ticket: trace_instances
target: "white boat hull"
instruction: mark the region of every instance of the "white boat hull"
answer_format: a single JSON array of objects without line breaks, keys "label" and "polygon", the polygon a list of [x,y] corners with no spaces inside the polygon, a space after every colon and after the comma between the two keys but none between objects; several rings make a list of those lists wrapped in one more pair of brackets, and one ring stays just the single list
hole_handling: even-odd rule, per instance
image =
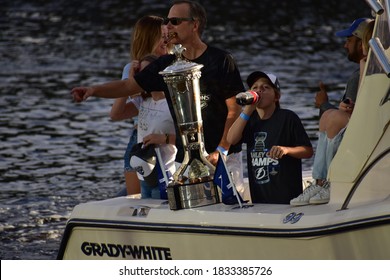
[{"label": "white boat hull", "polygon": [[[283,205],[269,205],[261,204],[248,208],[239,209],[221,204],[187,210],[173,211],[159,201],[118,198],[100,202],[78,205],[74,211],[75,218],[69,220],[59,257],[65,259],[172,259],[176,260],[193,259],[390,259],[390,206],[389,199],[380,203],[373,209],[369,206],[363,206],[359,209],[338,211],[337,205],[294,207]],[[146,210],[146,216],[135,214],[141,208]],[[378,213],[375,217],[366,214],[371,212]],[[93,219],[95,216],[106,217],[100,220]],[[87,213],[95,213],[94,216]]]}]

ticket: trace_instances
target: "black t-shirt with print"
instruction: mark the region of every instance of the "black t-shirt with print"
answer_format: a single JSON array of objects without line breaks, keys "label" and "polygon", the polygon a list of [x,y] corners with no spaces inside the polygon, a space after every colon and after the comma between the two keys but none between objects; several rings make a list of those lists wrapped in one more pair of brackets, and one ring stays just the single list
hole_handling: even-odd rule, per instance
[{"label": "black t-shirt with print", "polygon": [[273,159],[266,156],[266,153],[275,145],[292,147],[299,146],[312,146],[309,138],[299,118],[294,112],[284,109],[276,109],[272,116],[266,120],[261,120],[256,110],[251,116],[244,130],[242,142],[247,143],[247,157],[248,173],[252,203],[266,203],[289,204],[290,200],[302,193],[302,166],[301,159],[294,158],[290,156],[284,156],[280,159]]},{"label": "black t-shirt with print", "polygon": [[[201,110],[202,114],[205,148],[208,153],[215,151],[222,137],[228,110],[226,105],[225,100],[245,90],[241,78],[238,68],[231,54],[215,47],[208,46],[205,52],[199,57],[191,62],[202,64],[200,81],[201,101]],[[137,82],[145,91],[157,91],[162,90],[166,92],[167,101],[175,122],[176,129],[177,129],[176,120],[168,88],[159,72],[163,70],[172,63],[175,57],[174,55],[167,55],[161,57],[149,65],[142,71],[134,76]],[[181,138],[177,137],[178,152],[177,161],[182,161],[183,158]],[[241,144],[238,144],[230,146],[229,153],[241,151]]]}]

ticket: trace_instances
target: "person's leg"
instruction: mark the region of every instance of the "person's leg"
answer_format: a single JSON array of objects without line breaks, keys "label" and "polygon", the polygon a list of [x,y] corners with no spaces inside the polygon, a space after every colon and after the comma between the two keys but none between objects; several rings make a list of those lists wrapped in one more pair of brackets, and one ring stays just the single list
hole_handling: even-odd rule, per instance
[{"label": "person's leg", "polygon": [[339,110],[330,109],[324,112],[320,120],[319,127],[319,137],[315,154],[315,158],[314,158],[312,175],[314,179],[321,181],[325,180],[327,176],[329,166],[340,144],[345,128],[348,123],[349,119],[349,114]]},{"label": "person's leg", "polygon": [[157,185],[156,187],[151,188],[151,198],[156,199],[161,199],[160,189]]},{"label": "person's leg", "polygon": [[127,192],[126,188],[122,188],[115,196],[116,197],[127,196]]},{"label": "person's leg", "polygon": [[[350,115],[344,111],[336,110],[327,110],[323,115],[320,120],[319,128],[321,133],[325,133],[322,136],[326,138],[319,142],[317,148],[320,148],[322,163],[314,161],[313,167],[313,171],[316,163],[320,167],[324,169],[320,176],[314,176],[318,174],[313,174],[313,177],[317,179],[326,179],[329,167],[333,158],[337,151],[343,137],[345,129],[348,123]],[[320,173],[317,166],[316,168],[316,172]],[[317,151],[316,154],[317,157]]]},{"label": "person's leg", "polygon": [[350,114],[340,110],[335,110],[331,109],[333,110],[327,110],[323,115],[320,120],[319,125],[319,130],[322,131],[326,132],[326,134],[329,139],[333,139],[336,135],[338,135],[341,130],[346,127],[348,123],[350,118]]},{"label": "person's leg", "polygon": [[137,175],[135,170],[130,166],[130,153],[132,148],[136,143],[137,145],[137,129],[134,129],[130,137],[126,150],[124,157],[124,165],[125,173],[124,171],[127,194],[128,195],[130,195],[140,193],[140,183]]},{"label": "person's leg", "polygon": [[[313,180],[308,187],[304,189],[303,193],[290,201],[290,205],[299,206],[308,205],[311,197],[315,196],[321,189],[321,184],[325,181],[327,174],[327,151],[329,142],[325,132],[321,130],[318,134],[318,139],[312,171],[312,176]],[[327,110],[326,112],[322,115],[326,114]]]},{"label": "person's leg", "polygon": [[138,178],[136,171],[125,171],[125,179],[126,185],[127,195],[137,194],[140,193],[140,181]]},{"label": "person's leg", "polygon": [[349,113],[339,110],[331,109],[324,112],[321,117],[319,125],[319,139],[318,141],[313,165],[312,176],[315,181],[299,196],[290,201],[291,206],[292,205],[321,204],[329,202],[330,196],[329,182],[326,181],[329,167],[333,158],[337,151],[342,139],[350,117]]},{"label": "person's leg", "polygon": [[[327,173],[327,167],[326,163],[328,144],[328,139],[325,131],[320,131],[318,134],[318,139],[317,146],[315,151],[315,155],[313,164],[312,173],[312,177],[317,180],[326,179]],[[325,111],[324,114],[326,113]]]},{"label": "person's leg", "polygon": [[314,164],[313,167],[313,178],[317,178],[317,184],[323,188],[320,191],[310,198],[309,203],[312,204],[319,204],[328,203],[330,199],[330,183],[326,180],[328,171],[330,164],[336,153],[342,140],[345,130],[349,120],[350,115],[342,111],[338,110],[330,110],[329,114],[325,115],[325,118],[320,118],[320,130],[325,130],[324,133],[326,136],[326,149],[321,152],[325,153],[322,156],[323,162],[320,164],[324,170],[321,177],[314,177],[318,173],[314,174]]},{"label": "person's leg", "polygon": [[152,197],[152,193],[151,189],[152,189],[145,181],[141,180],[140,182],[141,188],[141,198],[143,199],[150,198]]}]

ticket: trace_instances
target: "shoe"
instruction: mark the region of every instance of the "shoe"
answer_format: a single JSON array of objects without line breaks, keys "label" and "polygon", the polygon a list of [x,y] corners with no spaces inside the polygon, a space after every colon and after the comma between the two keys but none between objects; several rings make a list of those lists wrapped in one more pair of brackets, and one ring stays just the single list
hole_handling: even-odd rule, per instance
[{"label": "shoe", "polygon": [[291,200],[290,201],[290,205],[295,206],[301,206],[308,205],[311,197],[315,196],[320,190],[321,192],[322,187],[317,185],[314,179],[314,181],[310,183],[308,187],[304,189],[303,193],[297,197]]},{"label": "shoe", "polygon": [[328,181],[326,184],[321,187],[321,189],[317,194],[310,198],[309,203],[312,204],[325,204],[329,202],[330,198],[330,189]]}]

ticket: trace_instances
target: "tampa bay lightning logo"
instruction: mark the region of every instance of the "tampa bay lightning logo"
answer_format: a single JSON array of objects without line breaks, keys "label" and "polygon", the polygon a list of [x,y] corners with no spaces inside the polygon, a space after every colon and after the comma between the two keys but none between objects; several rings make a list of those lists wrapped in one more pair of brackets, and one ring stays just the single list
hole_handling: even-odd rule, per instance
[{"label": "tampa bay lightning logo", "polygon": [[292,212],[288,214],[283,220],[283,222],[284,224],[289,223],[294,224],[298,222],[304,214],[304,213],[301,212],[299,213]]},{"label": "tampa bay lightning logo", "polygon": [[261,167],[257,169],[256,168],[255,175],[256,180],[260,180],[267,176],[267,171],[266,171],[264,166],[262,167]]}]

